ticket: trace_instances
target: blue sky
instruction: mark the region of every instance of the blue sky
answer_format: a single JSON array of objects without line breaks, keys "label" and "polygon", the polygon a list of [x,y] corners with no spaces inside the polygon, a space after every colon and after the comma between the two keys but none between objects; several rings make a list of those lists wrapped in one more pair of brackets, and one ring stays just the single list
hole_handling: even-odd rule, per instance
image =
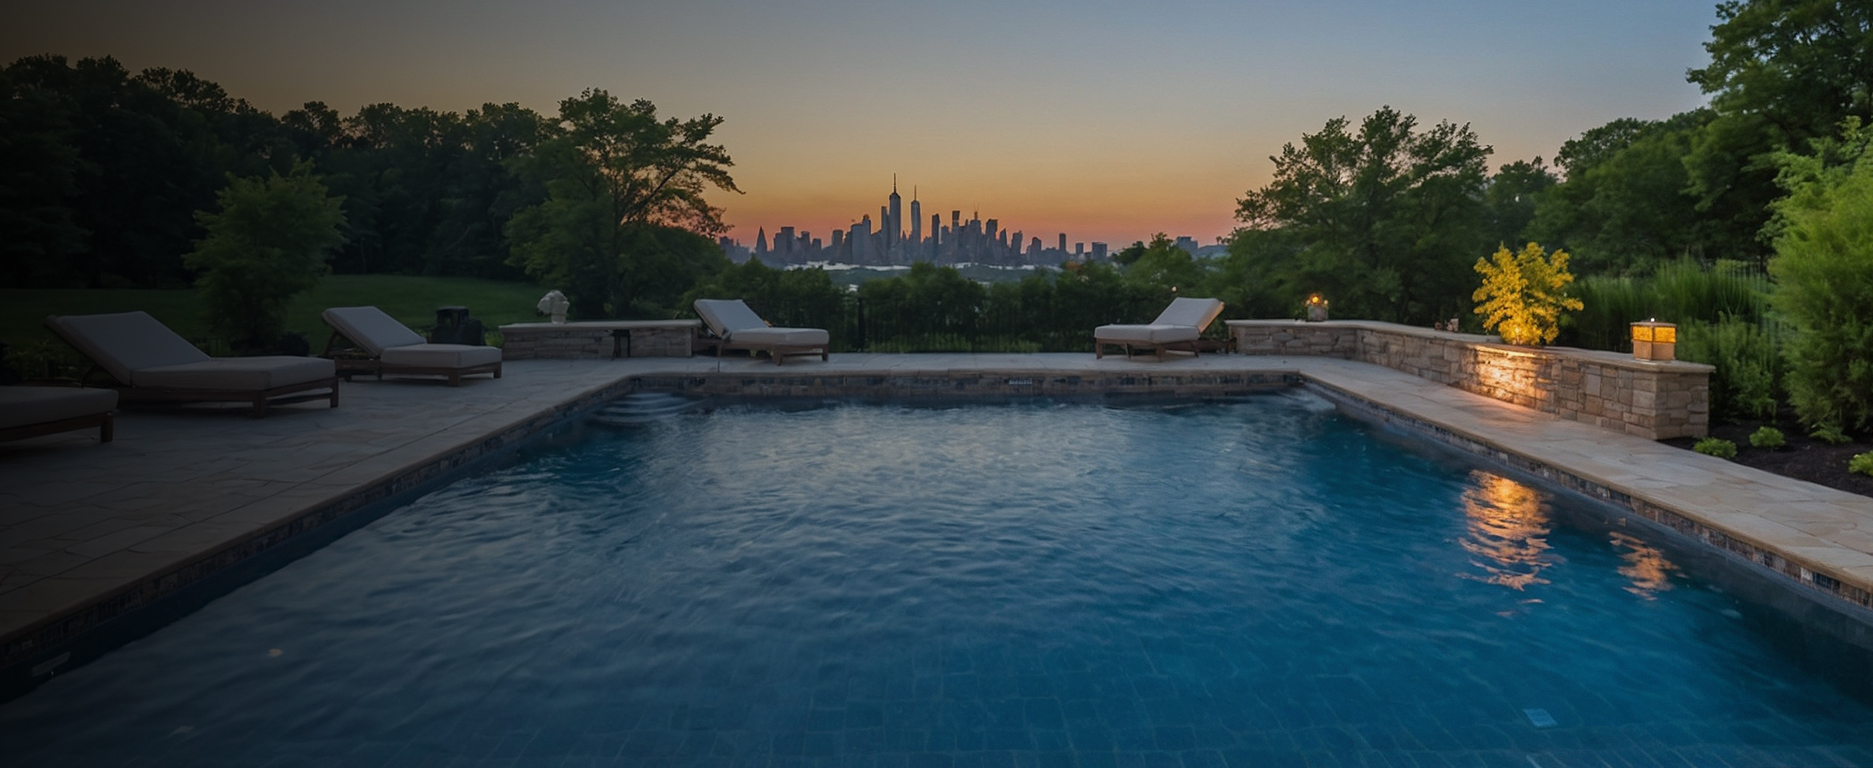
[{"label": "blue sky", "polygon": [[929,214],[977,210],[1031,236],[1124,244],[1160,231],[1212,241],[1230,230],[1236,198],[1270,180],[1272,153],[1337,116],[1358,118],[1388,104],[1423,122],[1468,123],[1495,152],[1491,164],[1548,156],[1578,133],[1619,117],[1661,118],[1705,103],[1683,73],[1706,62],[1702,47],[1716,18],[1712,0],[1200,2],[966,1],[957,2],[680,0],[497,2],[289,2],[65,0],[0,11],[0,60],[42,53],[116,57],[130,67],[185,68],[276,114],[318,99],[347,114],[376,101],[460,111],[488,102],[515,102],[548,113],[586,87],[653,101],[666,116],[724,116],[718,137],[736,160],[734,174],[745,194],[716,194],[737,237],[751,244],[757,229],[791,225],[822,235],[878,210],[896,172],[907,200],[914,185]]}]

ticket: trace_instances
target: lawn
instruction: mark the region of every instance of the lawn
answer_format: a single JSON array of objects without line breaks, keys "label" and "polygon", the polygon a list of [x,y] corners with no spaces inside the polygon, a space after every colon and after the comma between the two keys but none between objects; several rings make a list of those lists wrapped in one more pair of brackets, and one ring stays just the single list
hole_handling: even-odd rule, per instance
[{"label": "lawn", "polygon": [[[329,331],[319,316],[324,307],[374,305],[421,333],[434,324],[437,306],[463,305],[491,331],[502,324],[540,320],[533,308],[547,289],[532,285],[464,278],[437,278],[376,275],[335,275],[326,277],[317,287],[295,298],[288,311],[287,331],[304,335],[315,354],[323,348]],[[210,337],[204,311],[193,290],[81,289],[0,289],[0,341],[21,349],[48,343],[58,348],[65,347],[43,324],[45,316],[55,314],[88,314],[142,310],[198,344]]]}]

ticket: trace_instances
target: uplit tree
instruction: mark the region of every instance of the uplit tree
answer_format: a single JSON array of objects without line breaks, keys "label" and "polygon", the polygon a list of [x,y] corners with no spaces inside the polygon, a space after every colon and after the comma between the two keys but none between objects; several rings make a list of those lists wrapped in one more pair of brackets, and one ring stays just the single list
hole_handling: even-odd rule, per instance
[{"label": "uplit tree", "polygon": [[1583,302],[1566,294],[1566,286],[1574,280],[1567,267],[1568,253],[1557,249],[1550,258],[1539,244],[1529,243],[1519,252],[1512,252],[1506,247],[1499,248],[1493,256],[1477,260],[1473,268],[1485,278],[1471,298],[1478,303],[1473,312],[1482,316],[1485,329],[1494,331],[1508,344],[1539,346],[1552,342],[1558,333],[1560,315],[1564,310],[1582,310]]}]

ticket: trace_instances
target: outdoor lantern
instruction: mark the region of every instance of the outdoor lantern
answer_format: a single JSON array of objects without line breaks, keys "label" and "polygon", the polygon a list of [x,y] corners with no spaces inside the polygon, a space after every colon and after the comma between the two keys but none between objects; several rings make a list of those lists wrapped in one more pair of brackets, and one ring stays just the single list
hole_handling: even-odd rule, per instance
[{"label": "outdoor lantern", "polygon": [[1316,293],[1310,296],[1305,303],[1306,313],[1306,321],[1311,322],[1320,322],[1328,320],[1328,302],[1320,294]]},{"label": "outdoor lantern", "polygon": [[1631,323],[1631,331],[1635,358],[1640,360],[1659,361],[1675,361],[1675,324],[1650,320]]}]

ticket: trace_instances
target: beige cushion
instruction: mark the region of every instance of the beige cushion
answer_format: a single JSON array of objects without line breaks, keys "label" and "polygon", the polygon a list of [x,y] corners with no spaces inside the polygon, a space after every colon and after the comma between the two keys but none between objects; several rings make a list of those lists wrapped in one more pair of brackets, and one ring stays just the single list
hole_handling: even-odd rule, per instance
[{"label": "beige cushion", "polygon": [[118,393],[113,389],[61,387],[8,386],[0,388],[0,429],[58,421],[107,413],[118,405]]},{"label": "beige cushion", "polygon": [[213,390],[258,391],[335,377],[335,363],[330,359],[287,356],[213,358],[193,363],[135,370],[131,385],[138,387]]},{"label": "beige cushion", "polygon": [[722,300],[698,299],[694,305],[698,314],[714,334],[730,342],[746,344],[824,345],[829,343],[829,333],[823,329],[771,327],[741,300]]},{"label": "beige cushion", "polygon": [[1193,326],[1149,324],[1151,325],[1110,325],[1097,327],[1094,334],[1097,341],[1107,341],[1117,343],[1166,343],[1197,340],[1201,332]]},{"label": "beige cushion", "polygon": [[735,344],[813,345],[823,346],[829,343],[829,332],[822,329],[788,328],[775,328],[763,327],[734,331],[727,340]]},{"label": "beige cushion", "polygon": [[124,313],[70,316],[49,316],[46,325],[124,385],[134,384],[133,372],[141,369],[194,363],[209,360],[209,356],[145,312],[136,311]]},{"label": "beige cushion", "polygon": [[383,351],[380,360],[388,366],[435,368],[464,368],[501,362],[502,358],[501,350],[495,347],[452,344],[422,344],[390,348]]},{"label": "beige cushion", "polygon": [[693,303],[699,316],[714,334],[727,339],[734,332],[751,329],[769,327],[767,323],[756,314],[741,300],[724,300],[698,299]]},{"label": "beige cushion", "polygon": [[374,306],[329,308],[323,311],[322,316],[326,323],[373,356],[380,356],[388,348],[424,344],[428,340]]},{"label": "beige cushion", "polygon": [[1180,298],[1174,300],[1150,325],[1165,325],[1194,327],[1200,332],[1209,326],[1225,307],[1222,301],[1212,298]]}]

